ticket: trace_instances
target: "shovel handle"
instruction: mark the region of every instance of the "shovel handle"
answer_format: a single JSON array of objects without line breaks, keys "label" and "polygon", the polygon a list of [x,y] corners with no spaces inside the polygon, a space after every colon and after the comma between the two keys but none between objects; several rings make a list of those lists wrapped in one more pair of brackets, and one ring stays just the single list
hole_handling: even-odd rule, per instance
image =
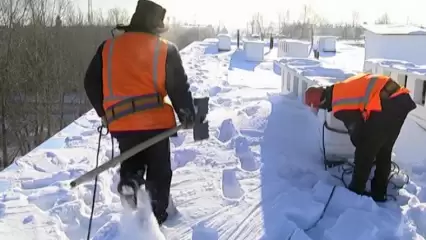
[{"label": "shovel handle", "polygon": [[173,135],[183,128],[182,124],[176,127],[168,130],[157,135],[146,141],[139,144],[109,161],[101,165],[82,175],[70,183],[72,189],[83,183],[91,180],[101,173],[125,161],[131,157],[153,145]]}]

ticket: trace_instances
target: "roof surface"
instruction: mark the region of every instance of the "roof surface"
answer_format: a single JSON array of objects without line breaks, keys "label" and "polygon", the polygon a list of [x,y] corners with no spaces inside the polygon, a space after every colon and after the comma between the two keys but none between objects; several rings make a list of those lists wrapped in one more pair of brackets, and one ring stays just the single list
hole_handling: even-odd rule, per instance
[{"label": "roof surface", "polygon": [[426,29],[423,29],[419,27],[408,25],[399,25],[385,24],[382,24],[378,25],[363,25],[363,28],[373,33],[383,35],[426,35]]}]

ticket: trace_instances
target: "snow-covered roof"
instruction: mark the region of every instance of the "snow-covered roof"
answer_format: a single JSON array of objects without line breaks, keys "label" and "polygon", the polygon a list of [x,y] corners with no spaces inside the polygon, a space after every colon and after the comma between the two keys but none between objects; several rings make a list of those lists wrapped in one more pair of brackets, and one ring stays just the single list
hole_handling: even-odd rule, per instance
[{"label": "snow-covered roof", "polygon": [[286,39],[280,39],[280,41],[283,41],[293,43],[297,43],[310,44],[310,43],[309,41],[294,39],[284,38]]},{"label": "snow-covered roof", "polygon": [[[170,140],[171,158],[173,173],[171,195],[180,213],[166,221],[161,229],[167,239],[285,239],[320,239],[339,240],[348,238],[347,233],[351,233],[351,239],[420,239],[425,231],[426,214],[424,210],[426,196],[422,188],[426,184],[423,180],[426,134],[407,119],[396,145],[398,162],[402,162],[417,176],[407,185],[396,203],[378,207],[371,198],[356,196],[341,185],[336,187],[330,175],[325,172],[321,162],[322,152],[319,146],[321,141],[318,118],[297,99],[281,93],[281,76],[273,73],[273,62],[267,53],[263,63],[245,62],[244,53],[233,46],[229,52],[215,52],[215,43],[211,38],[208,42],[195,42],[181,51],[182,61],[187,72],[191,90],[196,95],[210,96],[209,113],[210,140],[194,144],[191,130],[183,130]],[[95,111],[91,110],[34,150],[16,161],[4,171],[0,172],[0,240],[17,240],[30,238],[36,240],[55,239],[84,240],[86,236],[94,183],[90,181],[73,190],[69,189],[69,181],[92,169],[96,158],[98,136],[96,131],[101,122]],[[139,224],[140,218],[151,222],[153,218],[146,209],[127,215],[121,206],[116,189],[119,178],[117,167],[98,175],[97,195],[91,235],[93,240],[146,239],[149,224]],[[319,80],[330,77],[342,77],[351,71],[341,69],[358,68],[358,60],[363,58],[358,49],[338,44],[338,54],[321,57],[320,62],[313,59],[282,59],[303,75]],[[113,152],[116,157],[119,153],[117,143],[113,148],[109,134],[101,140],[100,164],[110,160]],[[394,204],[400,205],[409,213],[395,214]]]},{"label": "snow-covered roof", "polygon": [[251,39],[253,40],[244,40],[244,43],[248,43],[259,44],[265,44],[265,41],[257,40]]},{"label": "snow-covered roof", "polygon": [[336,38],[334,39],[340,38],[338,36],[326,35],[314,35],[314,38]]},{"label": "snow-covered roof", "polygon": [[356,72],[352,72],[329,66],[328,66],[320,61],[314,59],[292,58],[283,58],[279,61],[284,64],[285,64],[299,74],[311,80],[317,84],[323,86],[327,86],[332,84],[336,82],[344,80],[356,74]]},{"label": "snow-covered roof", "polygon": [[410,25],[405,25],[385,24],[378,24],[374,25],[363,25],[363,28],[373,33],[381,35],[426,35],[426,29],[422,29],[422,28]]},{"label": "snow-covered roof", "polygon": [[367,59],[366,61],[373,63],[376,63],[382,66],[396,69],[409,72],[410,73],[421,75],[426,75],[426,65],[417,65],[413,63],[405,61],[400,60],[384,59],[374,58],[376,59]]}]

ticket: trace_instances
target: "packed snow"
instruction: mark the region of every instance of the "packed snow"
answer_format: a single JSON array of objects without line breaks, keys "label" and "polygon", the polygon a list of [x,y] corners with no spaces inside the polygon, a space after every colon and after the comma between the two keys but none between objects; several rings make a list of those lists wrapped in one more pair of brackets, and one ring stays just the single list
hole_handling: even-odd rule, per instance
[{"label": "packed snow", "polygon": [[[180,52],[191,83],[191,90],[195,96],[210,96],[210,139],[202,142],[193,142],[191,130],[179,131],[179,136],[171,139],[173,176],[172,195],[178,212],[160,228],[166,239],[188,239],[211,240],[221,239],[240,240],[258,239],[327,240],[426,239],[426,151],[424,147],[426,132],[408,118],[395,147],[396,161],[410,176],[412,181],[400,191],[396,201],[378,205],[369,198],[355,195],[346,189],[323,168],[321,150],[321,124],[316,116],[290,93],[280,93],[281,79],[273,70],[274,50],[266,54],[264,62],[244,62],[244,52],[233,45],[231,51],[218,52],[214,41],[207,40],[202,42],[195,42]],[[68,239],[73,240],[86,239],[94,182],[85,183],[73,190],[69,190],[69,182],[94,167],[97,147],[99,119],[92,110],[31,152],[0,173],[0,235],[2,240],[21,239]],[[117,167],[99,175],[91,237],[95,240],[146,239],[137,221],[124,213],[116,189],[118,181]],[[116,141],[111,147],[111,139],[108,134],[101,141],[101,163],[119,154]],[[322,64],[330,64],[337,59],[329,58]]]}]

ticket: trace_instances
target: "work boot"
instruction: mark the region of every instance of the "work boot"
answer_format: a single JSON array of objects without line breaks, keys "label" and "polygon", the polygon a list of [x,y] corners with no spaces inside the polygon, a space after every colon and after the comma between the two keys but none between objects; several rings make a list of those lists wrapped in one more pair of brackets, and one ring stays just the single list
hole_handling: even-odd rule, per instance
[{"label": "work boot", "polygon": [[348,189],[355,193],[359,195],[363,195],[365,191],[366,185],[367,182],[370,174],[371,168],[371,167],[366,160],[363,161],[355,158],[354,163],[355,163],[353,169],[352,178],[350,183],[348,187]]},{"label": "work boot", "polygon": [[371,190],[370,195],[373,199],[374,201],[379,202],[383,202],[387,201],[387,182],[378,183],[380,182],[375,179],[377,178],[373,178],[371,182]]},{"label": "work boot", "polygon": [[365,191],[365,188],[358,185],[352,181],[349,185],[348,188],[351,191],[359,195],[363,195]]},{"label": "work boot", "polygon": [[382,203],[387,201],[387,195],[378,195],[374,193],[365,191],[363,195],[370,197],[376,202],[378,202]]},{"label": "work boot", "polygon": [[371,197],[375,202],[386,202],[387,200],[387,195],[385,194],[379,194],[372,192],[365,191],[365,190],[361,192],[356,186],[351,186],[351,185],[347,188],[351,191],[359,195]]},{"label": "work boot", "polygon": [[168,213],[166,212],[164,212],[160,214],[154,214],[156,218],[159,225],[161,226],[168,218]]},{"label": "work boot", "polygon": [[353,174],[352,175],[352,179],[349,185],[348,184],[348,189],[353,192],[359,195],[363,195],[364,194],[366,185],[362,178],[361,180],[360,178],[361,176],[354,170]]},{"label": "work boot", "polygon": [[169,191],[170,190],[164,189],[165,188],[161,189],[157,185],[152,182],[147,181],[145,185],[151,197],[152,209],[155,216],[159,224],[160,225],[165,222],[168,218],[173,217],[177,215],[178,211],[173,200],[172,196]]},{"label": "work boot", "polygon": [[175,205],[171,195],[169,195],[169,200],[167,208],[165,212],[155,214],[155,211],[154,213],[160,226],[165,222],[168,218],[173,217],[177,215],[178,211]]},{"label": "work boot", "polygon": [[127,207],[131,209],[136,209],[137,205],[137,193],[139,186],[138,182],[133,179],[121,179],[117,187],[117,190],[120,196],[120,199],[123,207]]},{"label": "work boot", "polygon": [[123,206],[123,207],[126,206],[131,208],[132,209],[136,209],[137,205],[137,193],[139,189],[145,182],[143,176],[135,175],[133,176],[121,177],[120,181],[117,187],[117,190],[120,195],[120,199]]},{"label": "work boot", "polygon": [[153,212],[159,224],[160,225],[166,221],[168,217],[167,209],[168,203],[163,201],[160,199],[159,194],[158,188],[156,184],[152,182],[148,181],[147,181],[145,186],[151,198],[151,204]]},{"label": "work boot", "polygon": [[387,200],[387,195],[374,195],[372,194],[371,196],[374,201],[377,202],[386,202]]}]

